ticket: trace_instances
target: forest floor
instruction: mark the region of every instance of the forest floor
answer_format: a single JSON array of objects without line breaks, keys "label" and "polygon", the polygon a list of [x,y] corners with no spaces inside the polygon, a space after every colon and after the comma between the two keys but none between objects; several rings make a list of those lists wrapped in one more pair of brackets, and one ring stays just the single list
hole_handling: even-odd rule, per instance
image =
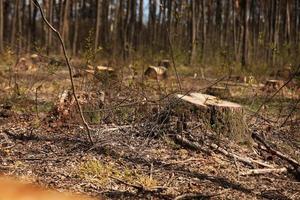
[{"label": "forest floor", "polygon": [[[128,68],[119,73],[117,77],[97,81],[86,76],[74,78],[80,95],[88,93],[90,98],[85,99],[82,104],[85,116],[92,128],[93,145],[89,143],[75,108],[69,108],[68,113],[58,118],[53,110],[57,104],[60,94],[70,87],[67,70],[62,67],[53,67],[49,65],[46,69],[40,68],[34,71],[17,72],[12,75],[11,71],[3,67],[0,74],[1,83],[0,92],[0,170],[2,174],[16,176],[51,188],[89,194],[93,196],[102,196],[108,199],[269,199],[300,199],[300,181],[290,172],[255,175],[242,175],[250,170],[263,167],[255,164],[246,164],[223,154],[208,144],[215,144],[229,152],[244,158],[251,158],[277,168],[290,166],[287,162],[261,149],[257,142],[251,139],[248,143],[241,143],[216,134],[202,126],[201,121],[187,121],[188,130],[180,134],[200,144],[201,149],[193,149],[172,140],[172,135],[176,134],[176,122],[171,119],[168,126],[156,123],[157,114],[165,110],[172,100],[172,95],[179,91],[176,78],[172,73],[168,79],[159,82],[142,78],[141,72],[133,79]],[[237,83],[224,79],[220,80],[195,78],[187,75],[181,77],[182,93],[193,91],[203,91],[210,85],[215,84],[228,87],[233,95],[228,100],[242,104],[246,111],[246,121],[250,131],[257,131],[275,148],[300,162],[300,111],[299,96],[293,91],[287,89],[285,93],[280,93],[265,104],[258,115],[252,116],[266,98],[273,94],[262,90],[263,85],[259,83]],[[100,96],[105,94],[105,98]]]}]

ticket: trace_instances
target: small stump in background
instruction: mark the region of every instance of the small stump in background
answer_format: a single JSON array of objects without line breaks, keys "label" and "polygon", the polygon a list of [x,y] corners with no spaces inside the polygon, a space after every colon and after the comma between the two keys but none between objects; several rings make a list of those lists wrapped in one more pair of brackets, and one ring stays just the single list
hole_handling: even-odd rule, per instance
[{"label": "small stump in background", "polygon": [[228,79],[228,80],[233,82],[236,83],[246,83],[247,81],[247,77],[246,76],[236,75],[230,75]]},{"label": "small stump in background", "polygon": [[221,98],[228,98],[232,97],[232,95],[228,87],[214,86],[207,88],[206,92],[204,93],[211,95]]},{"label": "small stump in background", "polygon": [[158,66],[161,66],[167,68],[165,69],[169,69],[171,65],[170,66],[170,61],[167,59],[162,59],[164,60],[160,60],[158,63]]},{"label": "small stump in background", "polygon": [[144,73],[144,75],[150,78],[160,80],[158,81],[166,79],[168,77],[167,75],[167,71],[170,66],[170,61],[166,59],[159,61],[157,66],[149,66]]},{"label": "small stump in background", "polygon": [[111,67],[103,66],[96,66],[95,68],[95,72],[94,74],[96,79],[100,80],[103,83],[107,83],[112,80],[115,80],[117,78],[117,74],[115,70]]},{"label": "small stump in background", "polygon": [[[284,81],[282,80],[267,80],[263,88],[262,87],[262,91],[266,92],[267,94],[276,92],[278,90],[284,85]],[[280,95],[284,95],[287,94],[287,90],[286,88],[282,88],[280,92]]]},{"label": "small stump in background", "polygon": [[[70,121],[76,123],[80,123],[81,121],[80,115],[79,115],[77,106],[76,101],[71,90],[64,90],[59,97],[52,111],[50,111],[49,116],[51,120],[50,123],[53,122],[57,124],[61,125]],[[83,92],[79,92],[81,93],[77,93],[77,97],[78,101],[81,106],[85,119],[90,123],[98,122],[100,119],[98,110],[103,107],[104,103],[105,94],[102,92],[98,94]]]},{"label": "small stump in background", "polygon": [[248,131],[247,125],[245,121],[245,112],[243,107],[239,104],[227,101],[222,100],[214,96],[200,93],[192,93],[189,95],[184,95],[178,94],[176,97],[182,101],[182,104],[178,104],[174,111],[180,114],[184,113],[188,116],[194,120],[198,120],[202,121],[205,126],[209,129],[214,131],[238,142],[249,142],[251,137]]},{"label": "small stump in background", "polygon": [[144,75],[152,79],[163,80],[167,78],[167,69],[164,67],[160,66],[156,67],[158,66],[149,66],[144,73]]}]

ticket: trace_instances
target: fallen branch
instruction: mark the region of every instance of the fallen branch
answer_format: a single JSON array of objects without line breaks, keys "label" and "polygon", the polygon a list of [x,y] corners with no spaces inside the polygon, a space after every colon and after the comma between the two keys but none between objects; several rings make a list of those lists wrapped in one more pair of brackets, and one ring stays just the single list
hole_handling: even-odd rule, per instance
[{"label": "fallen branch", "polygon": [[257,175],[261,174],[276,173],[284,173],[288,171],[289,170],[285,167],[281,167],[283,168],[277,168],[273,169],[275,168],[263,169],[253,169],[246,172],[243,172],[239,174],[243,176],[250,175]]},{"label": "fallen branch", "polygon": [[284,153],[281,152],[274,149],[262,138],[255,132],[252,133],[252,138],[255,139],[261,143],[266,147],[266,150],[272,154],[276,155],[280,158],[286,161],[294,167],[295,169],[300,168],[300,164],[295,160],[289,156],[284,154]]},{"label": "fallen branch", "polygon": [[[215,144],[211,143],[205,143],[205,145],[206,145],[217,151],[218,151],[224,155],[231,158],[236,159],[236,160],[251,166],[252,167],[254,167],[254,164],[260,165],[261,166],[270,168],[274,168],[274,166],[268,164],[263,162],[264,161],[260,161],[249,158],[242,156],[244,157],[229,152]],[[179,135],[178,134],[175,138],[179,141],[186,146],[193,148],[191,149],[201,150],[203,149],[200,144],[196,142],[192,142],[185,138]]]},{"label": "fallen branch", "polygon": [[63,50],[63,52],[68,69],[69,73],[69,77],[71,82],[71,86],[73,95],[76,102],[77,107],[79,111],[80,116],[87,132],[88,137],[91,144],[92,143],[93,145],[93,141],[91,135],[91,129],[85,119],[83,114],[82,109],[79,102],[76,94],[76,90],[75,85],[73,79],[72,68],[70,63],[69,58],[67,54],[64,42],[60,34],[49,22],[46,18],[42,8],[37,0],[32,0],[32,1],[34,4],[39,10],[41,14],[43,20],[46,24],[57,36],[59,40]]},{"label": "fallen branch", "polygon": [[226,156],[236,159],[238,161],[242,162],[251,166],[254,167],[254,164],[260,165],[261,166],[270,168],[274,168],[275,167],[269,164],[265,163],[262,161],[255,160],[244,156],[243,157],[229,152],[215,144],[211,143],[212,144],[206,144],[208,145],[212,148],[218,151]]}]

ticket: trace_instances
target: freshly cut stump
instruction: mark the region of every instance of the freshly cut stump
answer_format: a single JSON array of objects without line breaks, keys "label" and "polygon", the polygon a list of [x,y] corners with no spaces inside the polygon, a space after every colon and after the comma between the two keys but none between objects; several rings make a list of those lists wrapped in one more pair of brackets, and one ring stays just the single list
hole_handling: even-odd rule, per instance
[{"label": "freshly cut stump", "polygon": [[247,130],[247,125],[245,119],[244,108],[239,104],[227,101],[222,100],[214,96],[200,93],[192,93],[189,95],[185,95],[177,94],[177,98],[181,99],[184,104],[178,104],[180,108],[174,112],[186,113],[186,115],[189,115],[192,120],[198,120],[202,121],[205,127],[225,136],[238,142],[243,142],[250,141],[250,135]]}]

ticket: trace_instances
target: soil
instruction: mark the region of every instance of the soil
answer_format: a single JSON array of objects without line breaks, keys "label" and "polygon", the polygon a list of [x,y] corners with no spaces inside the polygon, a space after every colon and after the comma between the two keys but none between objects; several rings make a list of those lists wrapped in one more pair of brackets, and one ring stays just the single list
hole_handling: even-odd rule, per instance
[{"label": "soil", "polygon": [[[62,69],[52,76],[55,83],[48,77],[43,79],[41,91],[36,100],[34,86],[40,85],[41,81],[32,82],[30,73],[22,74],[22,79],[19,83],[26,91],[16,96],[12,87],[2,91],[0,122],[0,172],[5,175],[15,176],[38,183],[44,186],[62,191],[69,191],[77,193],[83,193],[93,196],[102,196],[108,199],[173,199],[184,194],[189,199],[217,199],[300,199],[300,182],[292,173],[270,174],[243,176],[239,174],[260,166],[251,166],[228,157],[204,144],[211,143],[216,144],[230,152],[241,156],[259,160],[277,167],[290,167],[288,163],[277,157],[262,150],[259,143],[239,143],[206,130],[201,121],[186,120],[186,128],[180,134],[202,145],[203,150],[194,150],[173,141],[171,136],[176,134],[176,116],[171,116],[167,122],[159,120],[159,116],[167,112],[172,98],[168,98],[168,94],[176,93],[176,78],[171,75],[168,80],[160,82],[148,80],[142,83],[140,79],[124,83],[115,82],[95,85],[95,82],[86,82],[82,79],[76,79],[78,90],[94,92],[96,94],[99,88],[106,93],[104,106],[99,109],[99,115],[90,117],[89,122],[93,130],[93,136],[94,144],[90,144],[76,112],[66,120],[61,121],[51,118],[51,105],[55,103],[59,92],[68,87],[66,71]],[[275,148],[288,154],[299,162],[300,158],[300,108],[298,102],[299,97],[277,97],[268,102],[259,114],[252,115],[266,97],[259,86],[247,85],[233,85],[224,80],[216,83],[221,86],[227,85],[232,91],[231,101],[244,105],[247,111],[247,122],[250,131],[257,131]],[[182,83],[184,92],[204,90],[215,81],[198,80],[191,77],[182,77]],[[44,77],[41,69],[34,75]],[[97,167],[86,167],[95,161]],[[35,108],[38,103],[39,113],[38,117]]]}]

